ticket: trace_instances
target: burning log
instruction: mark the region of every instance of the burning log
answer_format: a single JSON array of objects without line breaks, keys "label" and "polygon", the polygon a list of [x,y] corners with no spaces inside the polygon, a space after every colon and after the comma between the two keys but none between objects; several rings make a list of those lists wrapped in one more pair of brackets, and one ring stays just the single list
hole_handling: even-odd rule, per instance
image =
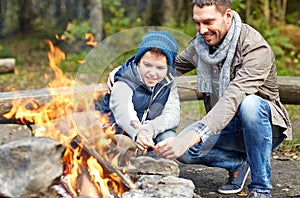
[{"label": "burning log", "polygon": [[15,69],[15,65],[16,61],[15,58],[3,58],[5,59],[0,59],[0,74],[13,73],[14,73]]},{"label": "burning log", "polygon": [[[21,121],[17,119],[13,115],[10,119],[3,116],[11,111],[13,105],[13,101],[19,100],[30,101],[27,106],[29,110],[31,104],[36,104],[42,106],[48,102],[52,101],[52,98],[58,95],[66,95],[64,96],[73,95],[81,95],[93,93],[98,93],[101,97],[106,91],[106,85],[84,85],[86,86],[71,87],[49,88],[31,90],[27,90],[16,92],[4,92],[0,93],[0,124],[4,124],[11,123],[21,124]],[[30,121],[26,123],[31,124]]]},{"label": "burning log", "polygon": [[[61,136],[61,142],[65,148],[64,156],[60,155],[60,160],[55,158],[58,163],[62,162],[64,172],[61,176],[60,182],[55,182],[57,183],[52,189],[58,193],[69,195],[64,197],[75,197],[85,195],[89,195],[90,196],[93,191],[92,197],[119,197],[125,191],[137,188],[131,179],[129,175],[126,175],[127,171],[125,165],[121,167],[117,164],[121,162],[117,160],[125,161],[126,159],[121,159],[126,155],[128,150],[135,151],[135,144],[130,140],[128,146],[120,148],[117,139],[109,139],[112,135],[109,134],[110,128],[96,130],[94,135],[89,130],[97,128],[93,125],[90,129],[86,125],[90,126],[90,122],[95,123],[98,119],[85,112],[59,118],[48,123],[46,123],[53,127],[41,126],[34,129],[36,135],[37,134],[42,133],[57,139]],[[87,130],[86,135],[84,132],[80,133],[71,140],[68,139],[74,136],[74,128],[78,129],[78,128],[82,127]],[[83,121],[75,125],[70,125],[68,120],[71,116],[74,120],[70,121],[74,123],[76,119]],[[1,189],[1,184],[0,187],[0,194],[7,191]],[[45,155],[44,158],[51,158],[52,155]],[[0,161],[6,162],[10,161],[8,158]],[[21,161],[12,163],[17,165],[23,162]],[[38,140],[44,138],[33,138],[33,140]],[[4,159],[2,155],[0,151],[0,159]],[[28,156],[28,154],[24,153],[20,156]],[[29,151],[32,149],[24,150],[24,147],[21,151]],[[30,174],[33,175],[35,169],[33,169]],[[4,171],[0,171],[0,179],[2,178],[1,173]],[[123,139],[122,145],[127,140]],[[49,151],[43,151],[43,153],[47,153]],[[14,188],[14,184],[12,184],[12,189]],[[5,156],[13,156],[13,154]],[[128,161],[129,157],[125,157]],[[125,138],[127,136],[121,136]],[[22,193],[24,191],[22,187]]]},{"label": "burning log", "polygon": [[[114,131],[107,125],[102,126],[102,118],[98,118],[94,112],[76,112],[71,115],[67,115],[40,125],[35,125],[33,132],[36,136],[45,136],[59,140],[66,147],[66,151],[62,159],[65,169],[64,177],[67,181],[65,185],[55,187],[60,191],[62,188],[72,196],[82,195],[82,191],[85,191],[86,186],[96,187],[98,193],[108,195],[115,195],[112,197],[119,197],[122,192],[129,189],[135,189],[136,187],[129,177],[127,179],[125,165],[119,166],[122,161],[126,161],[130,156],[128,154],[128,150],[135,151],[135,145],[131,140],[127,150],[119,147],[118,139],[114,138]],[[100,197],[94,194],[92,197]],[[125,138],[122,143],[126,142]],[[81,185],[79,181],[83,182]]]},{"label": "burning log", "polygon": [[[38,138],[30,137],[11,142],[0,147],[0,196],[7,197],[62,197],[66,198],[85,197],[108,197],[99,192],[92,180],[88,168],[81,167],[81,171],[77,178],[78,183],[77,188],[79,192],[78,196],[72,193],[67,184],[67,176],[64,172],[68,171],[65,164],[61,163],[63,152],[67,150],[60,143],[49,138]],[[138,198],[151,197],[161,197],[192,198],[195,187],[192,181],[178,177],[179,168],[175,161],[164,159],[156,159],[146,156],[140,156],[130,160],[137,168],[136,172],[139,174],[134,177],[134,185],[139,188],[128,189],[120,195],[120,193],[111,191],[109,197],[120,197],[125,198],[134,197]],[[90,158],[90,149],[84,148],[81,153],[76,153],[76,158],[86,160]],[[83,147],[76,137],[76,141],[72,143],[75,149]],[[102,167],[109,173],[109,171],[102,163]],[[161,167],[167,167],[166,169],[162,170]],[[174,171],[169,171],[171,166]],[[114,166],[111,170],[115,170]]]},{"label": "burning log", "polygon": [[92,156],[96,158],[99,163],[103,165],[103,167],[107,168],[108,171],[112,173],[116,173],[118,176],[126,186],[127,187],[130,189],[136,189],[137,187],[131,180],[131,179],[126,177],[121,171],[113,166],[98,153],[93,151],[92,149],[87,148],[87,146],[81,146],[82,144],[79,136],[76,136],[71,143],[71,147],[72,149],[76,149],[77,147],[81,147],[82,149],[82,150],[81,154],[87,158],[90,156]]}]

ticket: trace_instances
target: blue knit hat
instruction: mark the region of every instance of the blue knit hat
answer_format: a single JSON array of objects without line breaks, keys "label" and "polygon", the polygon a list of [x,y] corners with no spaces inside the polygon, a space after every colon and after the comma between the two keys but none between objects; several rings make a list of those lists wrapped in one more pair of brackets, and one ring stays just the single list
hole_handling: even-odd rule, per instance
[{"label": "blue knit hat", "polygon": [[135,58],[135,62],[138,63],[141,57],[148,51],[154,48],[154,47],[158,49],[163,53],[164,53],[167,58],[168,64],[169,66],[173,66],[178,49],[178,46],[176,41],[172,35],[167,31],[158,31],[152,30],[148,32],[143,36],[142,41],[136,53]]}]

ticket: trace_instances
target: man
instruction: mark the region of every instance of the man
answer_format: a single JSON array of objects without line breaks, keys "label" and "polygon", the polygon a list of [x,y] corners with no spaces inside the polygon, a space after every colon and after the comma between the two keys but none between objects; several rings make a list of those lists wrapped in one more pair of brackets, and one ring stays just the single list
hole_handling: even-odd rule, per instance
[{"label": "man", "polygon": [[193,0],[193,18],[196,24],[197,34],[185,50],[176,57],[175,64],[178,73],[183,74],[197,67],[198,83],[198,88],[203,94],[207,115],[197,122],[192,124],[179,133],[177,137],[167,139],[158,143],[154,148],[157,154],[166,158],[176,158],[184,163],[203,164],[209,166],[225,168],[229,174],[228,182],[217,190],[225,194],[237,193],[241,191],[249,171],[249,165],[251,172],[251,181],[248,186],[251,197],[271,197],[270,191],[272,187],[270,182],[271,174],[271,151],[275,148],[287,137],[291,138],[291,125],[286,110],[280,102],[277,83],[275,59],[271,48],[258,32],[246,24],[242,23],[238,14],[231,9],[232,5],[232,0]]},{"label": "man", "polygon": [[229,174],[228,182],[217,190],[225,194],[237,193],[241,191],[249,171],[249,165],[251,172],[251,181],[248,186],[251,197],[271,197],[270,191],[272,187],[270,182],[271,174],[271,151],[276,147],[287,137],[291,136],[291,125],[286,110],[280,102],[277,81],[274,55],[270,47],[261,35],[249,25],[242,23],[238,14],[232,10],[232,0],[193,0],[193,18],[196,24],[197,34],[185,50],[176,57],[175,65],[178,73],[183,74],[197,67],[198,83],[198,90],[202,92],[207,113],[201,120],[192,124],[180,132],[178,136],[169,138],[155,145],[155,152],[162,157],[169,158],[175,158],[184,163],[203,164],[209,166],[225,168]]}]

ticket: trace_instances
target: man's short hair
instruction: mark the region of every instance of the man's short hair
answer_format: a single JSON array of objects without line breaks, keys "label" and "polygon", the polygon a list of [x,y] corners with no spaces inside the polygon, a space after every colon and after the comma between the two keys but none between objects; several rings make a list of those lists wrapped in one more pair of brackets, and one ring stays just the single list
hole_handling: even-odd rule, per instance
[{"label": "man's short hair", "polygon": [[207,5],[215,5],[217,10],[223,14],[225,14],[225,12],[227,9],[231,9],[232,7],[232,0],[193,0],[192,3],[194,5],[196,5],[202,8],[203,7]]}]

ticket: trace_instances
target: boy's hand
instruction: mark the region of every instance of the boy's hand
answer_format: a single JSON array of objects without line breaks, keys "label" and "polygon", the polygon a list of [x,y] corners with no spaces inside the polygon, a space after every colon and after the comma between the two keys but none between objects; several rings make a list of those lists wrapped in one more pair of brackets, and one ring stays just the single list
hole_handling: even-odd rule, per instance
[{"label": "boy's hand", "polygon": [[118,66],[120,67],[117,67],[110,72],[107,80],[107,93],[109,94],[111,93],[114,82],[114,77],[116,73],[120,68],[122,66]]},{"label": "boy's hand", "polygon": [[147,149],[151,147],[152,148],[154,148],[153,133],[150,132],[144,129],[140,129],[137,135],[136,140],[136,144],[139,150],[143,152],[147,150]]}]

